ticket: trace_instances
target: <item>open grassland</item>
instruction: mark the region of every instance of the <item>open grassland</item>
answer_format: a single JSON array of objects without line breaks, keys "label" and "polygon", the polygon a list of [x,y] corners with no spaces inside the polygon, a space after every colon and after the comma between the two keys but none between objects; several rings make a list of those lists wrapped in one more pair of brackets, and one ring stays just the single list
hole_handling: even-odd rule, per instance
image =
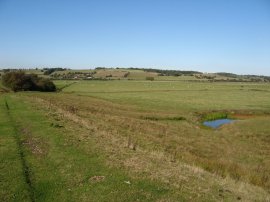
[{"label": "open grassland", "polygon": [[116,103],[128,105],[135,105],[138,107],[147,111],[152,110],[161,110],[164,112],[173,112],[180,113],[188,111],[189,112],[199,112],[203,110],[264,110],[269,111],[270,107],[270,84],[250,83],[230,83],[188,82],[166,81],[110,81],[112,82],[96,81],[88,82],[81,81],[64,89],[63,92],[79,95],[88,96],[105,99]]},{"label": "open grassland", "polygon": [[[269,84],[251,83],[221,83],[174,81],[55,81],[61,91],[57,93],[2,93],[0,100],[1,114],[0,118],[1,144],[1,172],[1,200],[6,201],[14,200],[59,201],[213,201],[269,201],[270,181],[270,88]],[[202,127],[201,121],[210,114],[226,114],[238,120],[232,124],[225,125],[217,130]]]}]

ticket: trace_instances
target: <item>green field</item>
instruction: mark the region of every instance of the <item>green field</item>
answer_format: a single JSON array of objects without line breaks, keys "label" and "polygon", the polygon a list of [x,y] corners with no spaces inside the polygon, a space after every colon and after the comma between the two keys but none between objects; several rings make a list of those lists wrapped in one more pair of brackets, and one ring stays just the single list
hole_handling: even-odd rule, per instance
[{"label": "green field", "polygon": [[[0,201],[239,201],[270,201],[270,84],[250,82],[202,82],[172,77],[165,77],[161,82],[157,77],[154,81],[139,80],[85,81],[72,81],[58,80],[54,82],[61,91],[54,93],[24,92],[17,93],[0,93],[1,176],[0,181]],[[225,125],[218,129],[212,129],[202,126],[203,118],[217,116],[224,113],[237,121],[233,123]],[[129,74],[129,78],[146,78],[135,71]]]}]

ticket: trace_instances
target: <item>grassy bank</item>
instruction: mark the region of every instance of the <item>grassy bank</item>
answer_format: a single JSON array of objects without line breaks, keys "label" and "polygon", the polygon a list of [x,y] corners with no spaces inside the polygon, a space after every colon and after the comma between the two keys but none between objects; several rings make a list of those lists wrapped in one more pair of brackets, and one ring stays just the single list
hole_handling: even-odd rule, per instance
[{"label": "grassy bank", "polygon": [[[105,165],[104,160],[105,156],[97,150],[91,139],[87,139],[87,143],[81,143],[80,138],[75,135],[79,132],[83,133],[86,132],[75,126],[71,130],[67,129],[72,126],[72,123],[61,122],[61,126],[50,124],[56,120],[49,119],[37,112],[17,98],[12,97],[7,99],[10,107],[9,111],[18,131],[15,133],[16,139],[13,134],[10,138],[14,141],[19,137],[19,145],[6,145],[14,148],[14,154],[17,158],[13,157],[17,161],[15,166],[20,174],[18,180],[22,185],[17,184],[23,190],[17,190],[15,195],[18,202],[24,200],[31,201],[74,201],[78,200],[85,201],[119,201],[131,201],[138,200],[142,201],[147,200],[154,201],[158,198],[173,198],[175,197],[168,188],[161,184],[161,182],[142,179],[135,179],[125,171],[111,168]],[[1,193],[1,197],[7,201],[12,200],[14,191],[14,185],[17,183],[12,183],[13,173],[7,176],[4,184],[2,184],[4,193]],[[6,170],[0,170],[3,174],[15,165],[6,164]],[[21,162],[20,152],[23,152],[24,163]],[[9,161],[11,157],[1,156],[4,160]],[[22,172],[26,164],[28,172]],[[5,106],[1,106],[3,111],[6,111]],[[10,190],[5,188],[11,186]],[[23,195],[24,191],[26,196]]]}]

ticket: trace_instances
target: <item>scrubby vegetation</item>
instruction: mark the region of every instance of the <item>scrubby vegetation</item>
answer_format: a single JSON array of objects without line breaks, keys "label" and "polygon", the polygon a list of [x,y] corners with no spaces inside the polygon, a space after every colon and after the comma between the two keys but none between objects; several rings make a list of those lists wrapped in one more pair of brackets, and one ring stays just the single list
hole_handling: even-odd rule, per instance
[{"label": "scrubby vegetation", "polygon": [[11,89],[16,92],[17,91],[38,91],[51,92],[56,91],[56,87],[53,82],[48,79],[39,77],[37,75],[33,74],[26,74],[22,71],[11,71],[13,72],[8,72],[3,75],[2,77],[2,81],[3,85]]},{"label": "scrubby vegetation", "polygon": [[165,120],[170,121],[182,121],[186,120],[186,118],[181,116],[169,117],[165,117],[151,116],[147,116],[145,117],[141,117],[146,120],[157,121],[167,121]]}]

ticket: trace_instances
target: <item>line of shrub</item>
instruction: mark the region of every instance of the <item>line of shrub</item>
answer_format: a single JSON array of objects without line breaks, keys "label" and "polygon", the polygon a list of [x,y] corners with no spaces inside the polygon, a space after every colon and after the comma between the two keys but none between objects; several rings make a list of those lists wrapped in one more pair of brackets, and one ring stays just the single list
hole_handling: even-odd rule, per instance
[{"label": "line of shrub", "polygon": [[147,117],[142,117],[143,119],[148,120],[157,121],[162,120],[177,121],[186,120],[186,118],[180,116],[178,117],[179,116],[173,117],[159,117],[149,116],[145,116]]}]

